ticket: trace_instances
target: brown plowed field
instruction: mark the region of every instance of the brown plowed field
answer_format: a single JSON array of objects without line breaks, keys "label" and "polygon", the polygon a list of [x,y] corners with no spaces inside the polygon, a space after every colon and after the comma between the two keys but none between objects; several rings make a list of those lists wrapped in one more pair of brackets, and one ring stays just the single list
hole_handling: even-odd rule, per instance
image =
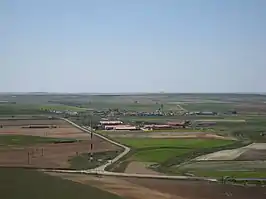
[{"label": "brown plowed field", "polygon": [[[84,132],[76,128],[64,121],[60,120],[14,120],[4,121],[0,120],[0,124],[4,125],[4,128],[0,128],[0,135],[28,135],[45,137],[60,138],[69,138],[78,139],[81,141],[72,143],[42,144],[36,144],[29,146],[0,146],[0,166],[13,167],[25,167],[48,168],[69,168],[68,160],[76,155],[82,153],[90,152],[90,144],[93,143],[93,152],[111,151],[118,150],[118,147],[107,142],[99,138],[94,136],[92,140],[90,140],[90,135],[86,132]],[[57,125],[58,128],[22,128],[22,126],[26,126],[28,125]]]},{"label": "brown plowed field", "polygon": [[[8,135],[28,135],[45,137],[58,138],[69,138],[74,139],[89,140],[90,138],[91,137],[87,133],[82,131],[77,128],[74,127],[68,123],[62,120],[0,120],[0,125],[3,125],[3,128],[0,128],[0,136],[1,134]],[[58,127],[56,128],[22,128],[30,125],[55,125]]]},{"label": "brown plowed field", "polygon": [[230,198],[235,199],[266,199],[266,188],[262,187],[247,187],[228,185],[217,184],[213,183],[190,181],[169,180],[155,179],[126,178],[118,177],[104,177],[98,178],[93,176],[83,175],[64,174],[54,173],[50,173],[50,175],[54,175],[80,183],[89,185],[94,186],[98,188],[121,196],[127,199],[226,199]]},{"label": "brown plowed field", "polygon": [[[0,148],[0,166],[15,167],[26,167],[47,168],[69,168],[68,160],[72,157],[76,156],[77,151],[79,154],[83,153],[90,152],[90,145],[91,141],[83,141],[79,142],[72,143],[44,144],[40,144],[32,146],[24,147],[16,147]],[[97,138],[93,138],[94,147],[93,152],[111,151],[119,149],[117,147],[108,143]],[[30,156],[28,160],[28,153],[30,153]]]}]

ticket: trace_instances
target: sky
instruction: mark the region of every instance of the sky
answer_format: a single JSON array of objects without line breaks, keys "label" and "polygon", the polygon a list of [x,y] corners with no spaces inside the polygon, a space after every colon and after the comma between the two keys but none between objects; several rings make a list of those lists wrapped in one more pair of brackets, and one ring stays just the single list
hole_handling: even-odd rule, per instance
[{"label": "sky", "polygon": [[77,92],[98,93],[139,92],[261,92],[266,92],[266,0],[260,0],[96,0],[0,0],[0,92]]}]

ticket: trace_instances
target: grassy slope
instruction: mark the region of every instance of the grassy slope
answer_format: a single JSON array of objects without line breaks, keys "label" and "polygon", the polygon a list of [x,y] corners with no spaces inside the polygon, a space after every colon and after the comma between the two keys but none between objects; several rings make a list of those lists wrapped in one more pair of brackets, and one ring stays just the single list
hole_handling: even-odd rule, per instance
[{"label": "grassy slope", "polygon": [[35,136],[17,135],[0,135],[0,145],[29,145],[41,143],[51,143],[63,141],[74,141],[76,140],[70,139],[66,139],[50,138]]},{"label": "grassy slope", "polygon": [[1,198],[6,199],[77,199],[75,198],[84,199],[94,198],[101,199],[122,199],[117,196],[100,190],[89,186],[62,179],[58,177],[50,176],[37,171],[32,170],[14,169],[6,169],[0,168],[0,188]]}]

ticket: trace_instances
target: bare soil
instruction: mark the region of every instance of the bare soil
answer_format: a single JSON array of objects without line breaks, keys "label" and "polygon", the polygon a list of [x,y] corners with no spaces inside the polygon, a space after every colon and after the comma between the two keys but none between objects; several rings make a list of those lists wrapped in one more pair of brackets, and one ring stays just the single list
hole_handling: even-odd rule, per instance
[{"label": "bare soil", "polygon": [[153,170],[148,168],[149,166],[153,164],[154,163],[146,162],[148,163],[144,162],[141,162],[133,161],[129,163],[124,173],[137,174],[143,174],[158,175],[162,175],[162,174]]},{"label": "bare soil", "polygon": [[266,188],[260,187],[247,187],[228,185],[217,184],[204,182],[188,181],[169,180],[155,179],[148,179],[117,177],[97,177],[85,175],[61,174],[49,173],[52,175],[59,176],[65,179],[67,179],[84,184],[87,184],[98,188],[121,196],[128,199],[196,199],[226,199],[230,198],[235,199],[249,199],[253,198],[260,199],[266,199]]},{"label": "bare soil", "polygon": [[253,161],[258,160],[266,160],[266,150],[258,150],[254,149],[252,150],[253,149],[249,150],[246,152],[245,152],[239,156],[236,160],[255,160]]},{"label": "bare soil", "polygon": [[128,179],[129,182],[143,186],[147,188],[154,189],[163,193],[167,193],[173,195],[178,196],[185,199],[226,199],[230,198],[235,199],[252,199],[250,198],[262,199],[266,198],[266,188],[260,187],[245,187],[229,185],[225,185],[205,182],[198,182],[184,181],[170,180],[144,179],[140,179],[134,178],[136,179]]},{"label": "bare soil", "polygon": [[[93,141],[94,145],[93,152],[97,152],[110,151],[118,150],[119,148],[114,145],[108,143],[98,138],[95,138],[91,141],[84,141],[72,143],[45,144],[38,144],[33,146],[21,147],[0,147],[0,166],[13,167],[23,167],[46,168],[69,168],[70,164],[69,164],[68,160],[77,155],[83,153],[90,153],[90,145]],[[30,153],[30,155],[27,154]]]},{"label": "bare soil", "polygon": [[[3,128],[0,128],[0,135],[28,135],[45,137],[58,138],[68,138],[72,139],[89,140],[90,138],[91,137],[87,133],[82,131],[77,128],[74,127],[68,123],[62,120],[6,120],[0,120],[0,124],[3,125]],[[58,127],[56,128],[22,128],[29,125],[55,125]]]}]

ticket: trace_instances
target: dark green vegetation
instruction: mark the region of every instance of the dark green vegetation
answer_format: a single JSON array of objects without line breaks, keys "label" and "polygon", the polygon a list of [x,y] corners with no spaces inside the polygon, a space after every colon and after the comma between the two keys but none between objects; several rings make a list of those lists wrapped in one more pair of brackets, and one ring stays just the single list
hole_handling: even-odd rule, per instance
[{"label": "dark green vegetation", "polygon": [[69,161],[71,165],[70,168],[78,170],[86,169],[90,169],[95,168],[103,164],[107,163],[107,161],[112,159],[121,153],[121,151],[109,151],[107,152],[101,152],[95,153],[93,154],[93,158],[94,159],[90,160],[90,154],[86,153],[87,154],[81,154],[70,159]]},{"label": "dark green vegetation", "polygon": [[26,145],[30,145],[44,143],[68,143],[75,142],[78,140],[72,139],[66,139],[50,138],[35,136],[17,135],[0,135],[0,146],[17,145],[21,145],[25,146]]},{"label": "dark green vegetation", "polygon": [[23,105],[19,104],[0,104],[0,115],[4,116],[5,115],[13,116],[16,115],[34,115],[43,114],[43,111],[40,110],[38,106],[34,105],[27,104]]},{"label": "dark green vegetation", "polygon": [[122,199],[117,196],[86,185],[81,184],[73,182],[68,180],[64,180],[58,177],[50,176],[46,174],[36,171],[32,170],[14,169],[10,169],[0,168],[0,190],[1,198],[6,199],[72,199],[76,198],[83,199],[93,198],[98,199]]}]

